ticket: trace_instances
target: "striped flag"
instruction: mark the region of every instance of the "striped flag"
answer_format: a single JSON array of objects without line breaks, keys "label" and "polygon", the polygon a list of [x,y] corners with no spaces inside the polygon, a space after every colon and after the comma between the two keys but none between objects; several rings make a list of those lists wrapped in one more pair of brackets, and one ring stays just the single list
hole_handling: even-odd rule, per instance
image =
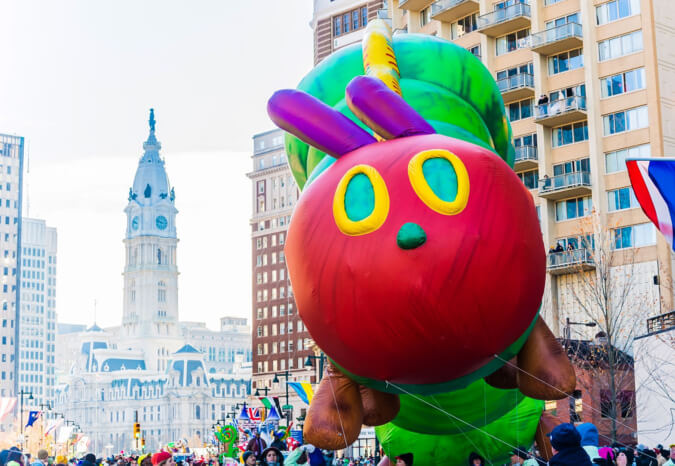
[{"label": "striped flag", "polygon": [[635,195],[643,210],[648,217],[665,237],[669,244],[674,248],[673,235],[673,220],[675,216],[675,159],[661,158],[648,158],[643,159],[626,159],[626,164]]},{"label": "striped flag", "polygon": [[45,430],[44,435],[46,437],[56,430],[55,429],[59,427],[63,421],[63,418],[59,418],[61,419],[53,420],[49,421],[49,423]]},{"label": "striped flag", "polygon": [[11,413],[14,409],[17,403],[17,397],[2,397],[0,400],[0,422],[2,422],[7,415]]},{"label": "striped flag", "polygon": [[298,395],[303,402],[310,404],[314,395],[312,385],[308,382],[288,382],[288,384]]},{"label": "striped flag", "polygon": [[274,406],[279,414],[282,411],[278,396],[276,397],[266,396],[268,397],[259,397],[259,399],[263,405],[267,410],[269,410]]}]

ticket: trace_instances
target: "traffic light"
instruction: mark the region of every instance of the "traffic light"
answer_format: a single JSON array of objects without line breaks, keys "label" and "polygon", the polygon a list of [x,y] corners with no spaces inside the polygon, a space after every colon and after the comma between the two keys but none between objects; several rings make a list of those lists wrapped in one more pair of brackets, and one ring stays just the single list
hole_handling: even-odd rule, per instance
[{"label": "traffic light", "polygon": [[144,451],[146,445],[145,440],[145,438],[141,438],[141,446]]},{"label": "traffic light", "polygon": [[136,439],[140,439],[141,431],[140,427],[140,423],[136,422],[135,422],[133,426],[133,430],[134,438]]}]

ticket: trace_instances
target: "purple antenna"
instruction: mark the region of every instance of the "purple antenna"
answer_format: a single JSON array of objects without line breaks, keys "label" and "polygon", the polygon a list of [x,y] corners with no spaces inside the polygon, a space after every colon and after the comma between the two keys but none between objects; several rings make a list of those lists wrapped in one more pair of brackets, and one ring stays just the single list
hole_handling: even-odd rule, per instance
[{"label": "purple antenna", "polygon": [[385,139],[391,139],[421,134],[433,134],[437,131],[421,116],[400,96],[388,88],[384,82],[377,78],[366,76],[356,76],[346,87],[346,102],[354,114],[364,123]]},{"label": "purple antenna", "polygon": [[360,147],[376,142],[376,139],[344,115],[325,104],[314,97],[302,91],[286,89],[278,91],[269,99],[267,107],[268,114],[276,125],[310,145],[332,156],[337,158]]}]

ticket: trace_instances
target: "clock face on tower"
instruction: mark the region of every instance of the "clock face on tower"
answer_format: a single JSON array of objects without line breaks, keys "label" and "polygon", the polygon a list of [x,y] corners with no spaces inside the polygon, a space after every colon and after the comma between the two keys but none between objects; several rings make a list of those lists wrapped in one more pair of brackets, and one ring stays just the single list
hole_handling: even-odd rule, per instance
[{"label": "clock face on tower", "polygon": [[138,230],[139,226],[139,219],[136,215],[135,217],[133,217],[131,224],[133,230]]},{"label": "clock face on tower", "polygon": [[164,230],[167,228],[168,224],[167,218],[161,215],[156,218],[156,225],[159,230]]}]

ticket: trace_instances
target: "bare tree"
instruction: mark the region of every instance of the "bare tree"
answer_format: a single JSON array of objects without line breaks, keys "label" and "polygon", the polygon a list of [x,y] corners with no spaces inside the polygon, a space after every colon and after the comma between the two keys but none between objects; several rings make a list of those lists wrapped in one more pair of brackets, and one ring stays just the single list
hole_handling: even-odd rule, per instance
[{"label": "bare tree", "polygon": [[[593,213],[582,222],[576,247],[558,254],[567,260],[573,273],[559,276],[559,292],[567,297],[567,313],[564,309],[559,314],[567,349],[574,365],[586,372],[588,377],[578,377],[578,383],[587,390],[601,390],[601,411],[611,420],[610,435],[613,442],[617,441],[617,429],[619,409],[625,414],[635,406],[627,406],[633,399],[626,400],[626,392],[634,389],[632,347],[635,337],[644,332],[645,321],[658,307],[658,302],[645,280],[645,276],[651,281],[651,275],[645,273],[645,264],[639,262],[639,248],[621,248],[630,242],[621,235],[632,234],[630,230],[602,226],[597,213]],[[595,340],[571,340],[573,324],[594,325]],[[570,322],[575,319],[584,322]]]}]

